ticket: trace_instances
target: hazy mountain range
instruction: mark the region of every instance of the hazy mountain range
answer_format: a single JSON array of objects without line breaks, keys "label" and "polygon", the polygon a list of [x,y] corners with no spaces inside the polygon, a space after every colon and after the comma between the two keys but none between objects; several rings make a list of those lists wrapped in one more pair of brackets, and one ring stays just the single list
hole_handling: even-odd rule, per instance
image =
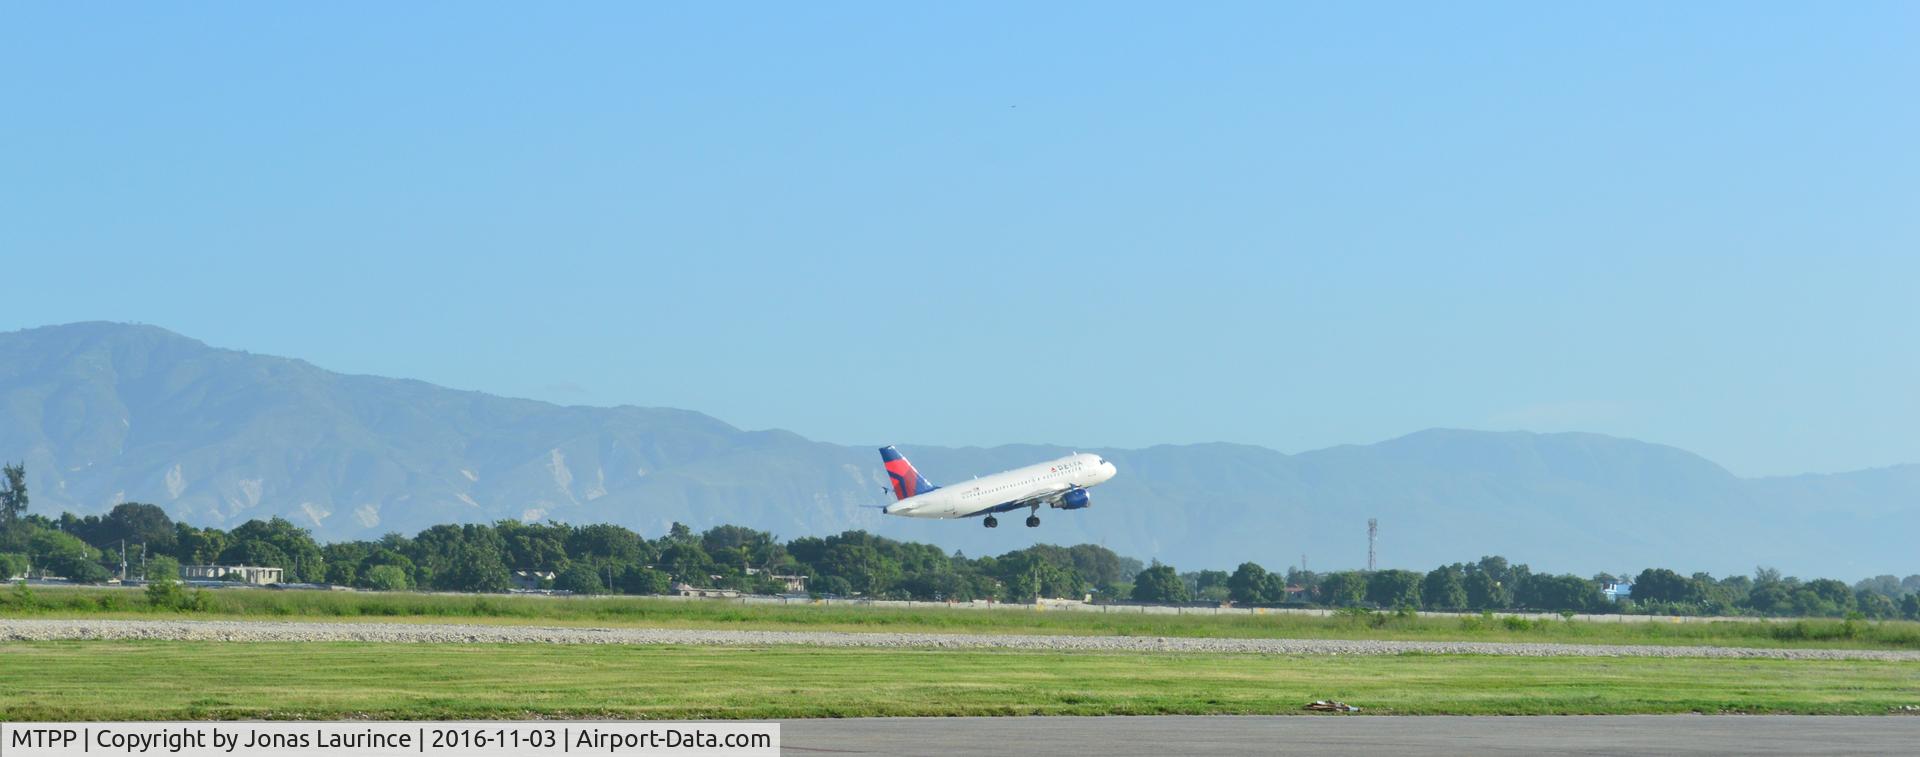
[{"label": "hazy mountain range", "polygon": [[875,446],[896,442],[936,484],[1070,453],[1064,447],[945,448],[884,439],[853,447],[810,440],[788,431],[744,431],[694,411],[635,407],[573,407],[443,388],[417,381],[337,374],[298,360],[223,350],[155,327],[82,322],[0,334],[0,458],[27,462],[34,512],[98,513],[125,499],[162,504],[177,518],[219,527],[279,514],[329,539],[360,538],[447,522],[513,518],[619,522],[655,536],[670,523],[749,525],[787,537],[856,528],[981,554],[1042,542],[1097,542],[1129,555],[1189,568],[1230,567],[1247,558],[1280,569],[1306,558],[1315,570],[1364,566],[1368,517],[1380,519],[1380,566],[1420,568],[1497,553],[1542,569],[1585,573],[1659,567],[1745,573],[1761,562],[1795,574],[1843,577],[1920,572],[1920,464],[1839,474],[1745,479],[1681,449],[1595,434],[1429,430],[1366,446],[1344,446],[1291,455],[1259,447],[1219,444],[1095,450],[1117,463],[1121,476],[1095,491],[1093,509],[1042,512],[1043,527],[1027,530],[1013,517],[991,532],[974,521],[930,522],[885,518],[867,507],[887,501]]}]

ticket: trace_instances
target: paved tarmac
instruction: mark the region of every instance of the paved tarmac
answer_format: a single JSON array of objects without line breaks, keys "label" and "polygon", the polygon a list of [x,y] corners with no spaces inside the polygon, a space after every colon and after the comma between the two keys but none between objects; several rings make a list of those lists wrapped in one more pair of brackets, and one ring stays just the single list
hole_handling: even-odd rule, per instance
[{"label": "paved tarmac", "polygon": [[1878,717],[1770,716],[1558,716],[1490,717],[1303,716],[1044,717],[992,718],[892,718],[785,721],[781,730],[784,754],[987,755],[1101,755],[1111,757],[1179,755],[1586,755],[1887,755],[1920,754],[1920,717],[1897,715]]},{"label": "paved tarmac", "polygon": [[322,621],[0,618],[0,641],[155,640],[249,642],[512,643],[714,645],[731,646],[798,645],[846,647],[968,649],[1006,649],[1164,653],[1237,653],[1307,655],[1396,655],[1412,653],[1549,657],[1681,657],[1746,659],[1920,661],[1920,650],[1767,648],[1354,639],[1294,639],[930,633],[631,628],[549,627],[480,623],[414,623]]}]

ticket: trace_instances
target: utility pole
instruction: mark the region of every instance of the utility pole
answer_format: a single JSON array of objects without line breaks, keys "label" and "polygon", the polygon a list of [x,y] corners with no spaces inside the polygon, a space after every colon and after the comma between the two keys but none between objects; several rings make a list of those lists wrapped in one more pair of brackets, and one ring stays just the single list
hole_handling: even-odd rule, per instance
[{"label": "utility pole", "polygon": [[124,538],[120,542],[120,573],[119,578],[124,583],[127,579],[127,573],[128,563],[125,551],[126,546]]},{"label": "utility pole", "polygon": [[1377,519],[1373,518],[1368,518],[1368,548],[1367,567],[1368,571],[1372,571],[1376,569],[1376,551],[1377,529]]}]

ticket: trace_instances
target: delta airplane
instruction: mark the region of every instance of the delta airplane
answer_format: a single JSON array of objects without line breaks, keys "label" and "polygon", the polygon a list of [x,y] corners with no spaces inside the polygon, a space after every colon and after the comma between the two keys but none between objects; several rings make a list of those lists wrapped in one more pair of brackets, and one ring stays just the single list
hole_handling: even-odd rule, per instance
[{"label": "delta airplane", "polygon": [[893,445],[879,449],[897,501],[883,508],[884,514],[921,518],[953,519],[984,515],[983,526],[996,529],[998,522],[993,514],[1025,508],[1033,510],[1025,522],[1029,528],[1039,526],[1038,509],[1043,505],[1067,510],[1086,508],[1092,503],[1087,489],[1112,479],[1117,471],[1113,464],[1096,455],[1083,453],[978,478],[950,487],[933,486]]}]

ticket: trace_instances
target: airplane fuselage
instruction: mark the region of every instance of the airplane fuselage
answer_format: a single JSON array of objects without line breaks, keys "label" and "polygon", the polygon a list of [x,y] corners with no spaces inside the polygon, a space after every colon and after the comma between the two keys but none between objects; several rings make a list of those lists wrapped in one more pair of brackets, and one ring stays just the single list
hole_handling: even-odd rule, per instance
[{"label": "airplane fuselage", "polygon": [[[1097,455],[1082,453],[1047,462],[960,482],[900,500],[885,508],[885,514],[909,517],[942,519],[959,518],[1033,507],[1036,503],[1069,508],[1084,507],[1086,502],[1084,490],[1111,479],[1117,473],[1114,465]],[[1078,498],[1069,495],[1080,489]]]}]

